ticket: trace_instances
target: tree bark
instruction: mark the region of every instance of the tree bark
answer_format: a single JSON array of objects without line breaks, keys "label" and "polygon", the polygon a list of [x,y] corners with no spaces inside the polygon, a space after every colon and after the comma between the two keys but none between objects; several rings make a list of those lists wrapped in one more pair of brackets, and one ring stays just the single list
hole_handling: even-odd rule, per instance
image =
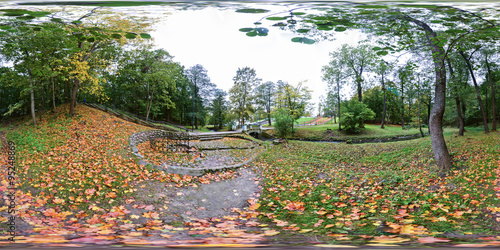
[{"label": "tree bark", "polygon": [[341,131],[342,130],[341,128],[340,113],[341,115],[340,105],[341,107],[340,91],[340,83],[341,82],[337,81],[337,89],[338,107],[337,111],[338,115],[337,114],[339,121],[338,125],[339,129],[337,130]]},{"label": "tree bark", "polygon": [[465,129],[464,128],[464,119],[462,115],[460,104],[460,101],[458,97],[455,97],[456,107],[459,120],[459,131],[458,135],[461,136],[465,135],[464,134]]},{"label": "tree bark", "polygon": [[35,126],[37,125],[36,122],[35,106],[34,89],[34,82],[31,70],[32,69],[28,67],[28,72],[30,84],[30,97],[31,109],[31,113],[34,127]]},{"label": "tree bark", "polygon": [[384,129],[385,120],[386,114],[386,92],[385,85],[384,76],[382,73],[382,84],[383,98],[383,111],[381,124],[381,128]]},{"label": "tree bark", "polygon": [[55,83],[54,78],[51,78],[52,84],[52,98],[53,106],[54,118],[56,115],[56,106],[55,91]]},{"label": "tree bark", "polygon": [[420,87],[418,90],[418,118],[419,130],[421,134],[422,137],[424,137],[424,134],[422,130],[421,121],[421,108],[420,91]]},{"label": "tree bark", "polygon": [[426,40],[431,49],[436,77],[435,92],[435,101],[430,116],[429,128],[430,132],[433,151],[437,166],[441,174],[447,174],[451,169],[451,158],[443,134],[442,121],[445,109],[446,99],[446,70],[444,62],[445,56],[444,48],[438,45],[437,34],[426,24],[418,20],[411,18],[408,19],[425,30],[426,34]]},{"label": "tree bark", "polygon": [[77,92],[79,87],[79,83],[80,83],[78,79],[75,79],[73,84],[73,88],[71,96],[70,105],[70,115],[74,117],[76,104]]},{"label": "tree bark", "polygon": [[492,73],[488,59],[488,57],[486,54],[486,63],[490,85],[492,97],[491,103],[492,105],[492,130],[490,131],[496,131],[496,96]]},{"label": "tree bark", "polygon": [[470,58],[467,58],[463,51],[459,51],[460,54],[463,58],[466,63],[467,67],[472,78],[476,93],[476,97],[477,97],[479,103],[482,116],[483,120],[484,128],[485,133],[489,133],[489,127],[488,129],[487,119],[482,100],[480,94],[479,88],[474,74],[472,66],[470,62]]},{"label": "tree bark", "polygon": [[[464,121],[461,110],[460,103],[459,95],[457,86],[454,86],[455,96],[456,107],[458,116],[459,124],[458,123],[459,131],[459,136],[463,136],[464,132]],[[449,59],[447,59],[447,63],[450,71],[450,74],[453,78],[454,76],[454,72]]]},{"label": "tree bark", "polygon": [[357,86],[358,98],[359,102],[362,102],[362,89],[360,76],[357,80]]}]

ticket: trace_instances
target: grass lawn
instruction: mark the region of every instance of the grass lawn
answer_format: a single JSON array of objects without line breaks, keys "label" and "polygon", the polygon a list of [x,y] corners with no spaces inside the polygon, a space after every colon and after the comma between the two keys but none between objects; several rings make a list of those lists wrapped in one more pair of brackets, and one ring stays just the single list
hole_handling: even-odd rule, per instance
[{"label": "grass lawn", "polygon": [[273,146],[262,157],[258,164],[265,179],[259,209],[266,221],[273,222],[284,230],[297,231],[303,233],[316,233],[332,236],[332,242],[341,242],[347,240],[354,242],[365,242],[377,235],[437,235],[452,238],[464,238],[474,235],[497,235],[500,229],[500,217],[494,215],[500,206],[500,194],[496,192],[500,161],[500,133],[486,134],[471,130],[463,137],[454,137],[455,129],[447,129],[445,135],[453,161],[453,169],[447,177],[439,179],[434,168],[434,161],[429,137],[408,141],[372,144],[358,144],[352,145],[291,141],[287,144]]},{"label": "grass lawn", "polygon": [[[386,125],[384,129],[380,129],[380,125],[365,124],[365,128],[359,134],[348,134],[343,131],[338,131],[338,124],[322,124],[324,125],[310,126],[296,127],[296,132],[287,138],[292,139],[298,139],[316,141],[335,141],[354,140],[383,138],[387,138],[408,135],[420,134],[418,127],[402,131],[401,126],[395,125]],[[274,137],[276,133],[273,129],[267,132]],[[424,133],[427,133],[427,128],[423,129]],[[330,131],[326,130],[330,128]]]},{"label": "grass lawn", "polygon": [[302,117],[298,119],[295,121],[295,125],[296,124],[306,123],[315,119],[317,117]]}]

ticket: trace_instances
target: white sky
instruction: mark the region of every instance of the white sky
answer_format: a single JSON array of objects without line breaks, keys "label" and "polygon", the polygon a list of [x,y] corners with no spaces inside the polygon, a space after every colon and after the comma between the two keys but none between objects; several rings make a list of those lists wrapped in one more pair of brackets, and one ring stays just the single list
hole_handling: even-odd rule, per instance
[{"label": "white sky", "polygon": [[[188,68],[196,64],[201,64],[207,69],[209,77],[220,88],[227,91],[233,86],[233,78],[236,74],[237,69],[247,66],[255,69],[258,77],[264,82],[282,80],[294,85],[301,81],[307,80],[306,84],[313,92],[311,102],[317,103],[319,96],[326,94],[326,83],[321,80],[322,75],[321,68],[329,63],[329,53],[340,47],[343,43],[356,44],[361,38],[359,32],[337,32],[336,41],[324,41],[310,45],[294,43],[289,40],[297,35],[282,31],[276,27],[269,27],[270,31],[268,37],[249,37],[237,29],[248,27],[254,27],[253,23],[268,14],[252,14],[236,13],[234,9],[224,11],[209,7],[201,10],[174,11],[163,21],[157,25],[156,31],[151,33],[157,46],[166,50],[180,63]],[[286,7],[262,6],[267,9],[286,10]],[[263,23],[269,22],[264,20]]]}]

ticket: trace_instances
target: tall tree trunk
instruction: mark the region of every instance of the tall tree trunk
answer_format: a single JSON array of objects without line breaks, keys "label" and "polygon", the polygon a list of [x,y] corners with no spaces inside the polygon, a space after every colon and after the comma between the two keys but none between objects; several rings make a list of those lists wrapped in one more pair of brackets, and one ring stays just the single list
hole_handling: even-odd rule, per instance
[{"label": "tall tree trunk", "polygon": [[52,84],[52,97],[53,107],[54,117],[56,117],[56,106],[55,91],[55,82],[54,78],[51,78]]},{"label": "tall tree trunk", "polygon": [[358,98],[359,102],[362,102],[362,88],[361,83],[362,83],[360,78],[362,77],[358,77],[357,82],[357,86]]},{"label": "tall tree trunk", "polygon": [[77,92],[79,87],[79,83],[80,83],[78,79],[75,79],[73,83],[73,88],[70,101],[70,115],[73,116],[74,116],[75,112],[76,102],[77,96]]},{"label": "tall tree trunk", "polygon": [[474,74],[472,66],[470,62],[470,59],[466,57],[463,51],[459,51],[460,54],[463,58],[467,65],[467,67],[471,76],[472,77],[474,86],[476,91],[476,95],[479,103],[482,116],[483,120],[484,128],[485,133],[489,133],[489,127],[488,129],[487,119],[482,100],[480,94],[479,88]]},{"label": "tall tree trunk", "polygon": [[28,72],[30,84],[30,97],[31,109],[31,113],[34,127],[35,126],[37,125],[36,123],[35,106],[34,88],[34,82],[31,70],[32,69],[28,67]]},{"label": "tall tree trunk", "polygon": [[430,123],[431,107],[431,97],[429,94],[428,100],[429,98],[429,103],[427,105],[427,121],[428,129],[428,133],[430,133]]},{"label": "tall tree trunk", "polygon": [[341,82],[337,81],[337,95],[338,107],[337,111],[338,115],[337,114],[339,121],[338,125],[339,129],[337,130],[341,131],[342,130],[341,127],[341,123],[340,118],[341,118],[340,114],[341,116],[341,111],[340,106],[341,108],[340,90],[340,83]]},{"label": "tall tree trunk", "polygon": [[383,111],[381,124],[381,128],[384,129],[385,120],[386,114],[386,92],[385,85],[384,76],[382,73],[382,83],[383,99]]},{"label": "tall tree trunk", "polygon": [[146,121],[148,121],[149,117],[150,110],[151,108],[152,100],[150,90],[150,85],[148,80],[147,82],[147,103],[146,103],[147,105],[146,110],[147,108],[146,113]]},{"label": "tall tree trunk", "polygon": [[[460,102],[458,90],[457,86],[454,86],[455,96],[456,107],[458,116],[459,124],[458,123],[459,131],[459,136],[463,136],[464,132],[464,119],[462,115],[460,104]],[[454,72],[449,58],[446,59],[449,68],[450,74],[453,78],[454,76]]]},{"label": "tall tree trunk", "polygon": [[460,105],[460,101],[458,97],[455,97],[456,105],[457,112],[459,120],[459,136],[463,136],[464,134],[465,129],[464,128],[464,119],[462,114]]},{"label": "tall tree trunk", "polygon": [[432,147],[437,166],[441,174],[447,174],[451,169],[451,157],[449,153],[443,133],[443,125],[442,121],[445,109],[446,97],[446,70],[444,62],[445,56],[444,48],[438,45],[437,35],[427,24],[412,18],[406,17],[411,21],[422,28],[426,31],[426,40],[431,49],[436,77],[435,92],[435,102],[432,108],[429,125]]},{"label": "tall tree trunk", "polygon": [[492,98],[491,102],[492,108],[492,131],[496,131],[496,96],[492,73],[488,59],[488,56],[486,56],[486,63],[490,85]]},{"label": "tall tree trunk", "polygon": [[401,81],[401,124],[403,130],[404,128],[404,88],[403,81]]},{"label": "tall tree trunk", "polygon": [[421,121],[421,107],[420,92],[420,88],[418,88],[418,118],[419,130],[421,134],[422,137],[424,137],[424,134],[422,130]]}]

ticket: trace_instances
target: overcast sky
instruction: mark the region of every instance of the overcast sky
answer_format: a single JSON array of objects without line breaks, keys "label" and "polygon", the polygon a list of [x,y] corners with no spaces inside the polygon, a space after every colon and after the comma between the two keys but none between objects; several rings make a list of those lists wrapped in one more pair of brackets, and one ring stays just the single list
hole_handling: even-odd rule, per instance
[{"label": "overcast sky", "polygon": [[[179,62],[187,68],[199,63],[206,68],[213,83],[227,92],[233,85],[233,79],[238,68],[247,66],[255,69],[258,76],[265,82],[282,80],[294,85],[301,81],[307,80],[306,84],[312,91],[312,102],[316,103],[320,95],[325,95],[326,83],[321,80],[321,67],[329,63],[329,52],[333,51],[345,43],[355,44],[362,38],[358,32],[347,32],[337,33],[336,41],[323,41],[312,45],[300,44],[291,42],[291,38],[298,36],[288,32],[282,31],[275,27],[271,27],[268,37],[249,37],[237,29],[248,27],[254,27],[253,23],[257,21],[266,14],[250,14],[236,13],[234,9],[224,10],[209,7],[201,10],[174,11],[156,26],[156,31],[151,33],[158,47],[165,49],[174,57],[174,61]],[[277,10],[286,10],[286,7],[263,6],[267,9]]]}]

